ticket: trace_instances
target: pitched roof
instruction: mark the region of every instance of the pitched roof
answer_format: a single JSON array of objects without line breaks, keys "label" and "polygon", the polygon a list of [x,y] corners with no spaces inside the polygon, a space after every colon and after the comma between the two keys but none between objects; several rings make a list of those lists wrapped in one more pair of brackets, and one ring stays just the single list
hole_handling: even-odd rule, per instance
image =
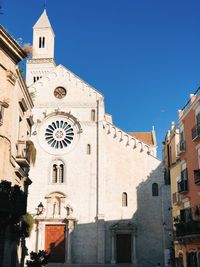
[{"label": "pitched roof", "polygon": [[155,145],[154,138],[152,132],[129,132],[128,134],[132,136],[145,143],[146,144],[151,145]]},{"label": "pitched roof", "polygon": [[33,28],[35,29],[38,28],[51,28],[53,30],[50,23],[49,19],[46,12],[46,9],[44,9],[44,10],[40,17],[35,24]]}]

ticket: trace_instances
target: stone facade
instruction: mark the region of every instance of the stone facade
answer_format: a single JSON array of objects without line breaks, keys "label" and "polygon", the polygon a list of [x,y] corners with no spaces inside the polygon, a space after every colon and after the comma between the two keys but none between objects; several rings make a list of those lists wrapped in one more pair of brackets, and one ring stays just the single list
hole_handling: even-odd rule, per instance
[{"label": "stone facade", "polygon": [[[40,39],[43,35],[43,24],[48,25],[44,30],[53,33],[45,10],[37,24],[37,36],[34,31],[33,44],[34,57],[27,64],[27,81],[30,92],[34,93],[34,107],[33,114],[34,124],[31,139],[35,146],[37,151],[35,164],[31,166],[30,176],[33,181],[28,204],[28,209],[36,218],[36,224],[28,245],[29,250],[47,249],[51,254],[51,260],[68,264],[113,264],[121,262],[141,263],[148,267],[154,265],[158,262],[163,262],[164,240],[163,220],[164,198],[167,196],[163,194],[164,183],[161,163],[156,157],[156,144],[141,140],[117,127],[112,122],[112,117],[105,113],[104,99],[103,95],[62,65],[55,66],[52,71],[48,71],[31,85],[30,80],[34,60],[34,71],[44,72],[46,63],[41,55]],[[44,204],[44,212],[36,215],[35,210],[39,202]],[[51,41],[51,37],[45,36],[45,43],[50,49],[54,48],[48,45]],[[49,52],[49,62],[53,53]]]},{"label": "stone facade", "polygon": [[[31,133],[32,118],[31,111],[33,103],[19,69],[17,63],[25,58],[26,55],[16,42],[5,30],[1,25],[0,28],[0,82],[1,86],[0,91],[0,181],[5,180],[11,183],[12,186],[16,185],[27,194],[28,186],[31,182],[28,176],[29,164],[30,157],[28,151],[28,146],[30,149],[31,143],[28,141]],[[8,267],[11,266],[19,266],[21,263],[23,251],[17,240],[13,241],[11,234],[11,224],[7,216],[8,212],[10,218],[15,210],[6,210],[6,203],[3,203],[1,197],[0,214],[1,212],[0,221],[0,266]],[[18,209],[15,205],[14,209]]]}]

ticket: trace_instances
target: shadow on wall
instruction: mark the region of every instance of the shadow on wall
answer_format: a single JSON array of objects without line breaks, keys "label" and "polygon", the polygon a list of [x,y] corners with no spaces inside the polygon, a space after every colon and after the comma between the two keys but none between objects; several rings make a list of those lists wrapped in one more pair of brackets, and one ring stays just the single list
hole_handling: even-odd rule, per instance
[{"label": "shadow on wall", "polygon": [[[150,267],[155,266],[159,261],[163,266],[164,249],[171,244],[163,224],[170,217],[169,210],[170,204],[167,199],[170,186],[164,184],[162,165],[160,164],[148,177],[145,181],[140,183],[137,188],[137,210],[130,219],[106,221],[102,219],[93,223],[83,224],[77,224],[70,235],[71,244],[70,249],[71,253],[70,258],[72,263],[93,264],[97,263],[97,258],[99,263],[130,263],[136,260],[140,266]],[[67,244],[65,237],[65,227],[62,225],[46,225],[45,232],[46,239],[51,257],[50,262],[63,262],[65,258],[65,244]],[[66,251],[70,252],[68,246]]]},{"label": "shadow on wall", "polygon": [[137,188],[137,210],[133,218],[135,219],[137,227],[137,255],[139,259],[139,263],[143,266],[149,267],[154,266],[158,263],[161,263],[161,266],[164,266],[164,249],[170,249],[172,242],[172,221],[171,210],[170,185],[166,185],[164,181],[164,176],[162,164],[160,164],[155,170],[151,172],[147,179],[139,184]]}]

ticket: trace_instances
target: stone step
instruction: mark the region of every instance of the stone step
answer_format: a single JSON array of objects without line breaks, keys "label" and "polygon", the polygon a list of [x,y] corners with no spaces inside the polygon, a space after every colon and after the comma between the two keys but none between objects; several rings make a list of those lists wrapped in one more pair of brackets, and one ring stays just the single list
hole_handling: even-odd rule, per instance
[{"label": "stone step", "polygon": [[130,264],[126,263],[128,264],[123,263],[113,264],[68,264],[54,263],[50,263],[46,266],[49,267],[140,267],[136,264]]}]

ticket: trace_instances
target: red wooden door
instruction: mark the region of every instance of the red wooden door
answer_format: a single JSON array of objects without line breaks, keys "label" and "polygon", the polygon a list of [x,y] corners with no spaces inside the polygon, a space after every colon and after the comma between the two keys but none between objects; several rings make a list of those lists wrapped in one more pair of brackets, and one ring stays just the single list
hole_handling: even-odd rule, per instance
[{"label": "red wooden door", "polygon": [[45,249],[50,255],[49,263],[50,262],[64,262],[65,260],[65,226],[63,225],[46,225],[45,228]]}]

